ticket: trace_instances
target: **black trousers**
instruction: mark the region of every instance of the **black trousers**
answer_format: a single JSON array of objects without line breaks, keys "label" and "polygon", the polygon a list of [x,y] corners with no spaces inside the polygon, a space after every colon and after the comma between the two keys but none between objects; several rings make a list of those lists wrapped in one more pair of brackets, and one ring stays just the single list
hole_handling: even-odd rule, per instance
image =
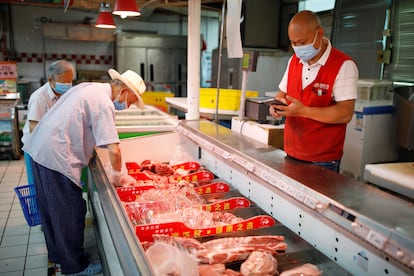
[{"label": "black trousers", "polygon": [[33,161],[33,173],[39,211],[42,222],[48,253],[49,260],[55,263],[61,264],[62,274],[70,274],[82,271],[88,266],[89,262],[83,248],[86,210],[86,203],[82,196],[82,189],[61,173],[49,169]]}]

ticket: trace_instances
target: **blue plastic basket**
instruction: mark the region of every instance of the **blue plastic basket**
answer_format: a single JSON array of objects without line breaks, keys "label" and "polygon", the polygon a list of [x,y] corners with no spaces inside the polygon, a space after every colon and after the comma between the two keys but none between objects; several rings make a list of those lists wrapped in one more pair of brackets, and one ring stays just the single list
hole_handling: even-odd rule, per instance
[{"label": "blue plastic basket", "polygon": [[27,222],[29,226],[35,226],[41,224],[40,213],[39,215],[36,197],[36,190],[34,184],[30,184],[26,186],[19,186],[14,188],[15,191],[19,199],[26,221]]}]

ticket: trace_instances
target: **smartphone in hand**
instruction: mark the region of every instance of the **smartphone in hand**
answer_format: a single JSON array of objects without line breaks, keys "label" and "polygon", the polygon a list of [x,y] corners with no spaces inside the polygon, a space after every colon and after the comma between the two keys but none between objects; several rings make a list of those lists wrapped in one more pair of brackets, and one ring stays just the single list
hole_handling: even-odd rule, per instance
[{"label": "smartphone in hand", "polygon": [[263,103],[270,105],[281,105],[286,106],[288,105],[274,98],[270,98],[267,100],[263,101]]}]

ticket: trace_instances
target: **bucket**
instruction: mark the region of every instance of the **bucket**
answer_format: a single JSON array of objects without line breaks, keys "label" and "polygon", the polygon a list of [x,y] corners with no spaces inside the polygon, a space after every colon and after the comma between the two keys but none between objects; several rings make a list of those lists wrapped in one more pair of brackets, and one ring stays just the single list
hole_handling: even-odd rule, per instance
[{"label": "bucket", "polygon": [[409,149],[414,149],[414,85],[409,87],[395,87],[395,93],[393,99],[395,124],[396,126],[396,141],[398,146]]}]

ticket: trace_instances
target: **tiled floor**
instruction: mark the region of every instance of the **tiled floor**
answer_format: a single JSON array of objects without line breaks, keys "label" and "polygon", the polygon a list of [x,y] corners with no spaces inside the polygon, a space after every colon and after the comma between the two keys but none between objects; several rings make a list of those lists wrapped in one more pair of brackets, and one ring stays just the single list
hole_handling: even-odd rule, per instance
[{"label": "tiled floor", "polygon": [[[19,186],[27,185],[27,179],[23,157],[21,160],[14,161],[0,160],[0,262],[0,276],[4,275],[11,276],[44,276],[48,275],[48,265],[47,251],[42,231],[40,226],[29,227],[26,222],[21,208],[19,200],[14,191],[14,187]],[[86,220],[85,239],[84,248],[90,255],[90,261],[94,263],[100,263],[99,254],[97,249],[92,220],[88,214]],[[55,275],[62,275],[58,270]],[[101,276],[105,274],[95,274]]]}]

